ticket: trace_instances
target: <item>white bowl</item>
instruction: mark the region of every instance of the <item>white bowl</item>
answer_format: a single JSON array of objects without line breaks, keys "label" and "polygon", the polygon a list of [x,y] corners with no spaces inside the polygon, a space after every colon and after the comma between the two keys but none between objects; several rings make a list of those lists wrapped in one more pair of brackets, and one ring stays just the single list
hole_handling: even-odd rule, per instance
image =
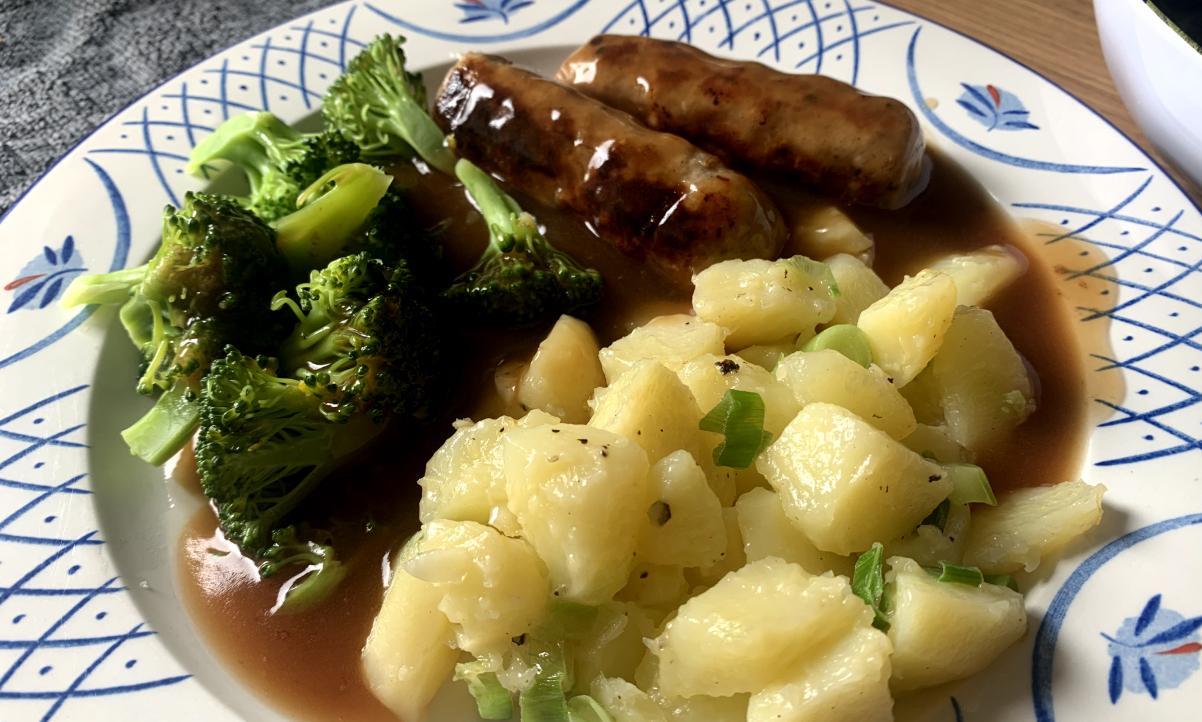
[{"label": "white bowl", "polygon": [[1193,48],[1142,0],[1093,0],[1101,42],[1108,68],[1128,110],[1155,146],[1197,184],[1202,185],[1202,93],[1202,53]]}]

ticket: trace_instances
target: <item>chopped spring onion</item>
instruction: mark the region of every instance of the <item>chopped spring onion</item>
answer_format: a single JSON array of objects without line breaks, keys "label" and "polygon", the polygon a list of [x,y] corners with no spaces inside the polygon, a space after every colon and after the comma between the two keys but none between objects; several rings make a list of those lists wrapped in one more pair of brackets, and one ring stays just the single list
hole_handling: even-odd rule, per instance
[{"label": "chopped spring onion", "polygon": [[862,599],[874,612],[873,626],[882,630],[887,630],[889,625],[882,608],[882,599],[884,595],[884,578],[883,573],[884,547],[878,542],[858,557],[854,566],[851,586],[853,593]]},{"label": "chopped spring onion", "polygon": [[979,568],[970,566],[962,566],[940,561],[938,569],[929,570],[940,582],[955,583],[978,587],[984,582],[984,577]]},{"label": "chopped spring onion", "polygon": [[613,722],[613,718],[595,699],[587,695],[578,695],[567,701],[569,722]]},{"label": "chopped spring onion", "polygon": [[466,677],[469,692],[475,700],[479,717],[484,720],[509,720],[513,714],[513,705],[511,693],[501,685],[495,673],[488,672],[477,675],[470,675]]},{"label": "chopped spring onion", "polygon": [[994,574],[990,575],[984,575],[984,579],[985,583],[1008,588],[1015,592],[1019,591],[1018,585],[1013,577],[1007,574]]},{"label": "chopped spring onion", "polygon": [[555,600],[550,604],[545,620],[537,631],[537,636],[546,639],[555,639],[578,640],[588,633],[596,621],[598,614],[598,607],[560,600]]},{"label": "chopped spring onion", "polygon": [[928,525],[937,527],[941,532],[945,529],[950,509],[951,501],[945,498],[919,525]]},{"label": "chopped spring onion", "polygon": [[520,719],[524,722],[569,722],[569,712],[565,693],[566,671],[562,650],[556,647],[549,647],[534,654],[532,660],[537,672],[531,686],[519,694]]},{"label": "chopped spring onion", "polygon": [[801,351],[817,351],[827,349],[831,349],[836,351],[866,368],[872,364],[873,359],[867,336],[856,326],[849,324],[838,324],[825,329],[802,346]]},{"label": "chopped spring onion", "polygon": [[800,269],[805,274],[822,284],[833,299],[839,297],[841,293],[836,280],[829,266],[825,263],[819,262],[802,255],[796,255],[788,260]]},{"label": "chopped spring onion", "polygon": [[993,506],[997,504],[997,500],[986,475],[981,467],[971,464],[956,463],[943,465],[945,472],[952,481],[953,487],[949,498],[951,502],[959,504],[982,503]]},{"label": "chopped spring onion", "polygon": [[771,440],[772,435],[763,429],[765,403],[758,393],[731,389],[727,391],[721,400],[700,422],[699,426],[701,430],[723,434],[726,438],[714,449],[713,456],[716,465],[734,468],[747,469]]}]

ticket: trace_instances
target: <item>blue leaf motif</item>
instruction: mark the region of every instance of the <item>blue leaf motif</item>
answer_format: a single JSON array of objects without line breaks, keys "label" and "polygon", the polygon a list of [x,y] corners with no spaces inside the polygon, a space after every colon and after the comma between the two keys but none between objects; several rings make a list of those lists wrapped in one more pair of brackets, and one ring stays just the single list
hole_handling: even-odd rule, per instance
[{"label": "blue leaf motif", "polygon": [[37,295],[41,289],[44,282],[31,284],[15,296],[6,313],[11,313],[24,307],[32,301]]},{"label": "blue leaf motif", "polygon": [[1158,695],[1158,686],[1156,677],[1146,658],[1139,659],[1139,668],[1141,680],[1152,698],[1156,699]]},{"label": "blue leaf motif", "polygon": [[1021,130],[1036,130],[1040,128],[1028,120],[1029,112],[1016,95],[993,84],[977,85],[961,83],[964,92],[956,101],[974,120],[982,124],[987,131],[1000,130],[1014,131]]},{"label": "blue leaf motif", "polygon": [[465,15],[459,19],[460,23],[469,23],[487,20],[499,20],[507,24],[512,14],[534,4],[534,0],[464,0],[453,5]]},{"label": "blue leaf motif", "polygon": [[1121,696],[1123,687],[1123,674],[1122,661],[1120,657],[1113,656],[1109,674],[1109,694],[1112,704],[1116,704]]},{"label": "blue leaf motif", "polygon": [[58,260],[55,251],[48,246],[43,246],[43,252],[45,256],[51,265],[58,265]]},{"label": "blue leaf motif", "polygon": [[1134,631],[1135,635],[1140,635],[1154,619],[1160,608],[1161,602],[1161,594],[1156,594],[1149,599],[1138,618]]},{"label": "blue leaf motif", "polygon": [[1144,643],[1143,646],[1150,646],[1179,640],[1188,636],[1200,628],[1202,628],[1202,617],[1196,617],[1181,622],[1155,635]]},{"label": "blue leaf motif", "polygon": [[44,308],[57,298],[63,284],[63,278],[59,277],[47,284],[45,292],[43,293],[41,302],[37,308]]},{"label": "blue leaf motif", "polygon": [[59,256],[60,254],[61,263],[65,264],[74,256],[74,241],[73,236],[68,235],[64,241]]}]

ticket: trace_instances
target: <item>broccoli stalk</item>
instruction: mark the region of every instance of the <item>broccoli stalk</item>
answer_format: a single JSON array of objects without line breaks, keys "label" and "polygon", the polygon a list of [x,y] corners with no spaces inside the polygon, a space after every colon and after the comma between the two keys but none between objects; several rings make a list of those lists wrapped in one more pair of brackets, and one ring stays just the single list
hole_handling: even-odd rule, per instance
[{"label": "broccoli stalk", "polygon": [[273,531],[271,546],[263,553],[259,571],[261,578],[268,578],[287,568],[303,565],[302,569],[283,584],[272,613],[294,613],[306,611],[315,607],[327,598],[345,578],[348,569],[337,559],[332,546],[314,541],[303,541],[298,536],[295,527],[289,526]]},{"label": "broccoli stalk", "polygon": [[460,159],[455,168],[456,174],[474,200],[489,228],[489,243],[478,262],[443,292],[442,298],[460,316],[477,322],[516,325],[533,323],[595,303],[601,297],[602,281],[598,271],[583,268],[568,255],[554,248],[542,233],[534,217],[526,212],[483,171],[465,159]]},{"label": "broccoli stalk", "polygon": [[330,87],[323,101],[323,113],[326,124],[357,144],[364,156],[418,156],[429,165],[447,175],[453,174],[455,157],[446,144],[444,135],[427,112],[425,91],[420,74],[410,73],[405,69],[404,38],[382,35],[371,42],[349,65],[346,72]]},{"label": "broccoli stalk", "polygon": [[357,145],[334,130],[313,134],[300,134],[271,113],[259,112],[233,117],[223,123],[192,150],[187,167],[188,173],[200,174],[206,164],[219,159],[229,161],[246,173],[250,187],[250,195],[246,202],[249,208],[267,222],[274,221],[296,210],[298,196],[329,168],[358,160],[360,155]]}]

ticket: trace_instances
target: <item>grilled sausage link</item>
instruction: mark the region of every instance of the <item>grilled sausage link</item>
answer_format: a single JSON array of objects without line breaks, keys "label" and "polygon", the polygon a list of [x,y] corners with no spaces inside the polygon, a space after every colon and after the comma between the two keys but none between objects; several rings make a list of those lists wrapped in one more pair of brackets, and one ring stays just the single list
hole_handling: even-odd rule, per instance
[{"label": "grilled sausage link", "polygon": [[465,55],[449,71],[435,100],[436,120],[452,136],[456,152],[543,203],[568,208],[584,218],[594,233],[624,252],[649,261],[671,279],[686,285],[692,273],[720,260],[732,258],[777,257],[787,234],[780,214],[769,199],[745,177],[725,167],[719,159],[676,136],[648,130],[629,117],[574,90],[514,66],[504,59],[474,53]]},{"label": "grilled sausage link", "polygon": [[611,106],[630,113],[652,129],[679,134],[731,162],[737,160],[760,169],[796,175],[825,192],[851,202],[891,208],[905,204],[924,187],[929,173],[921,130],[915,115],[896,99],[863,94],[847,84],[823,76],[786,74],[758,63],[720,59],[682,43],[639,37],[603,35],[595,37],[568,57],[559,70],[558,79]]}]

